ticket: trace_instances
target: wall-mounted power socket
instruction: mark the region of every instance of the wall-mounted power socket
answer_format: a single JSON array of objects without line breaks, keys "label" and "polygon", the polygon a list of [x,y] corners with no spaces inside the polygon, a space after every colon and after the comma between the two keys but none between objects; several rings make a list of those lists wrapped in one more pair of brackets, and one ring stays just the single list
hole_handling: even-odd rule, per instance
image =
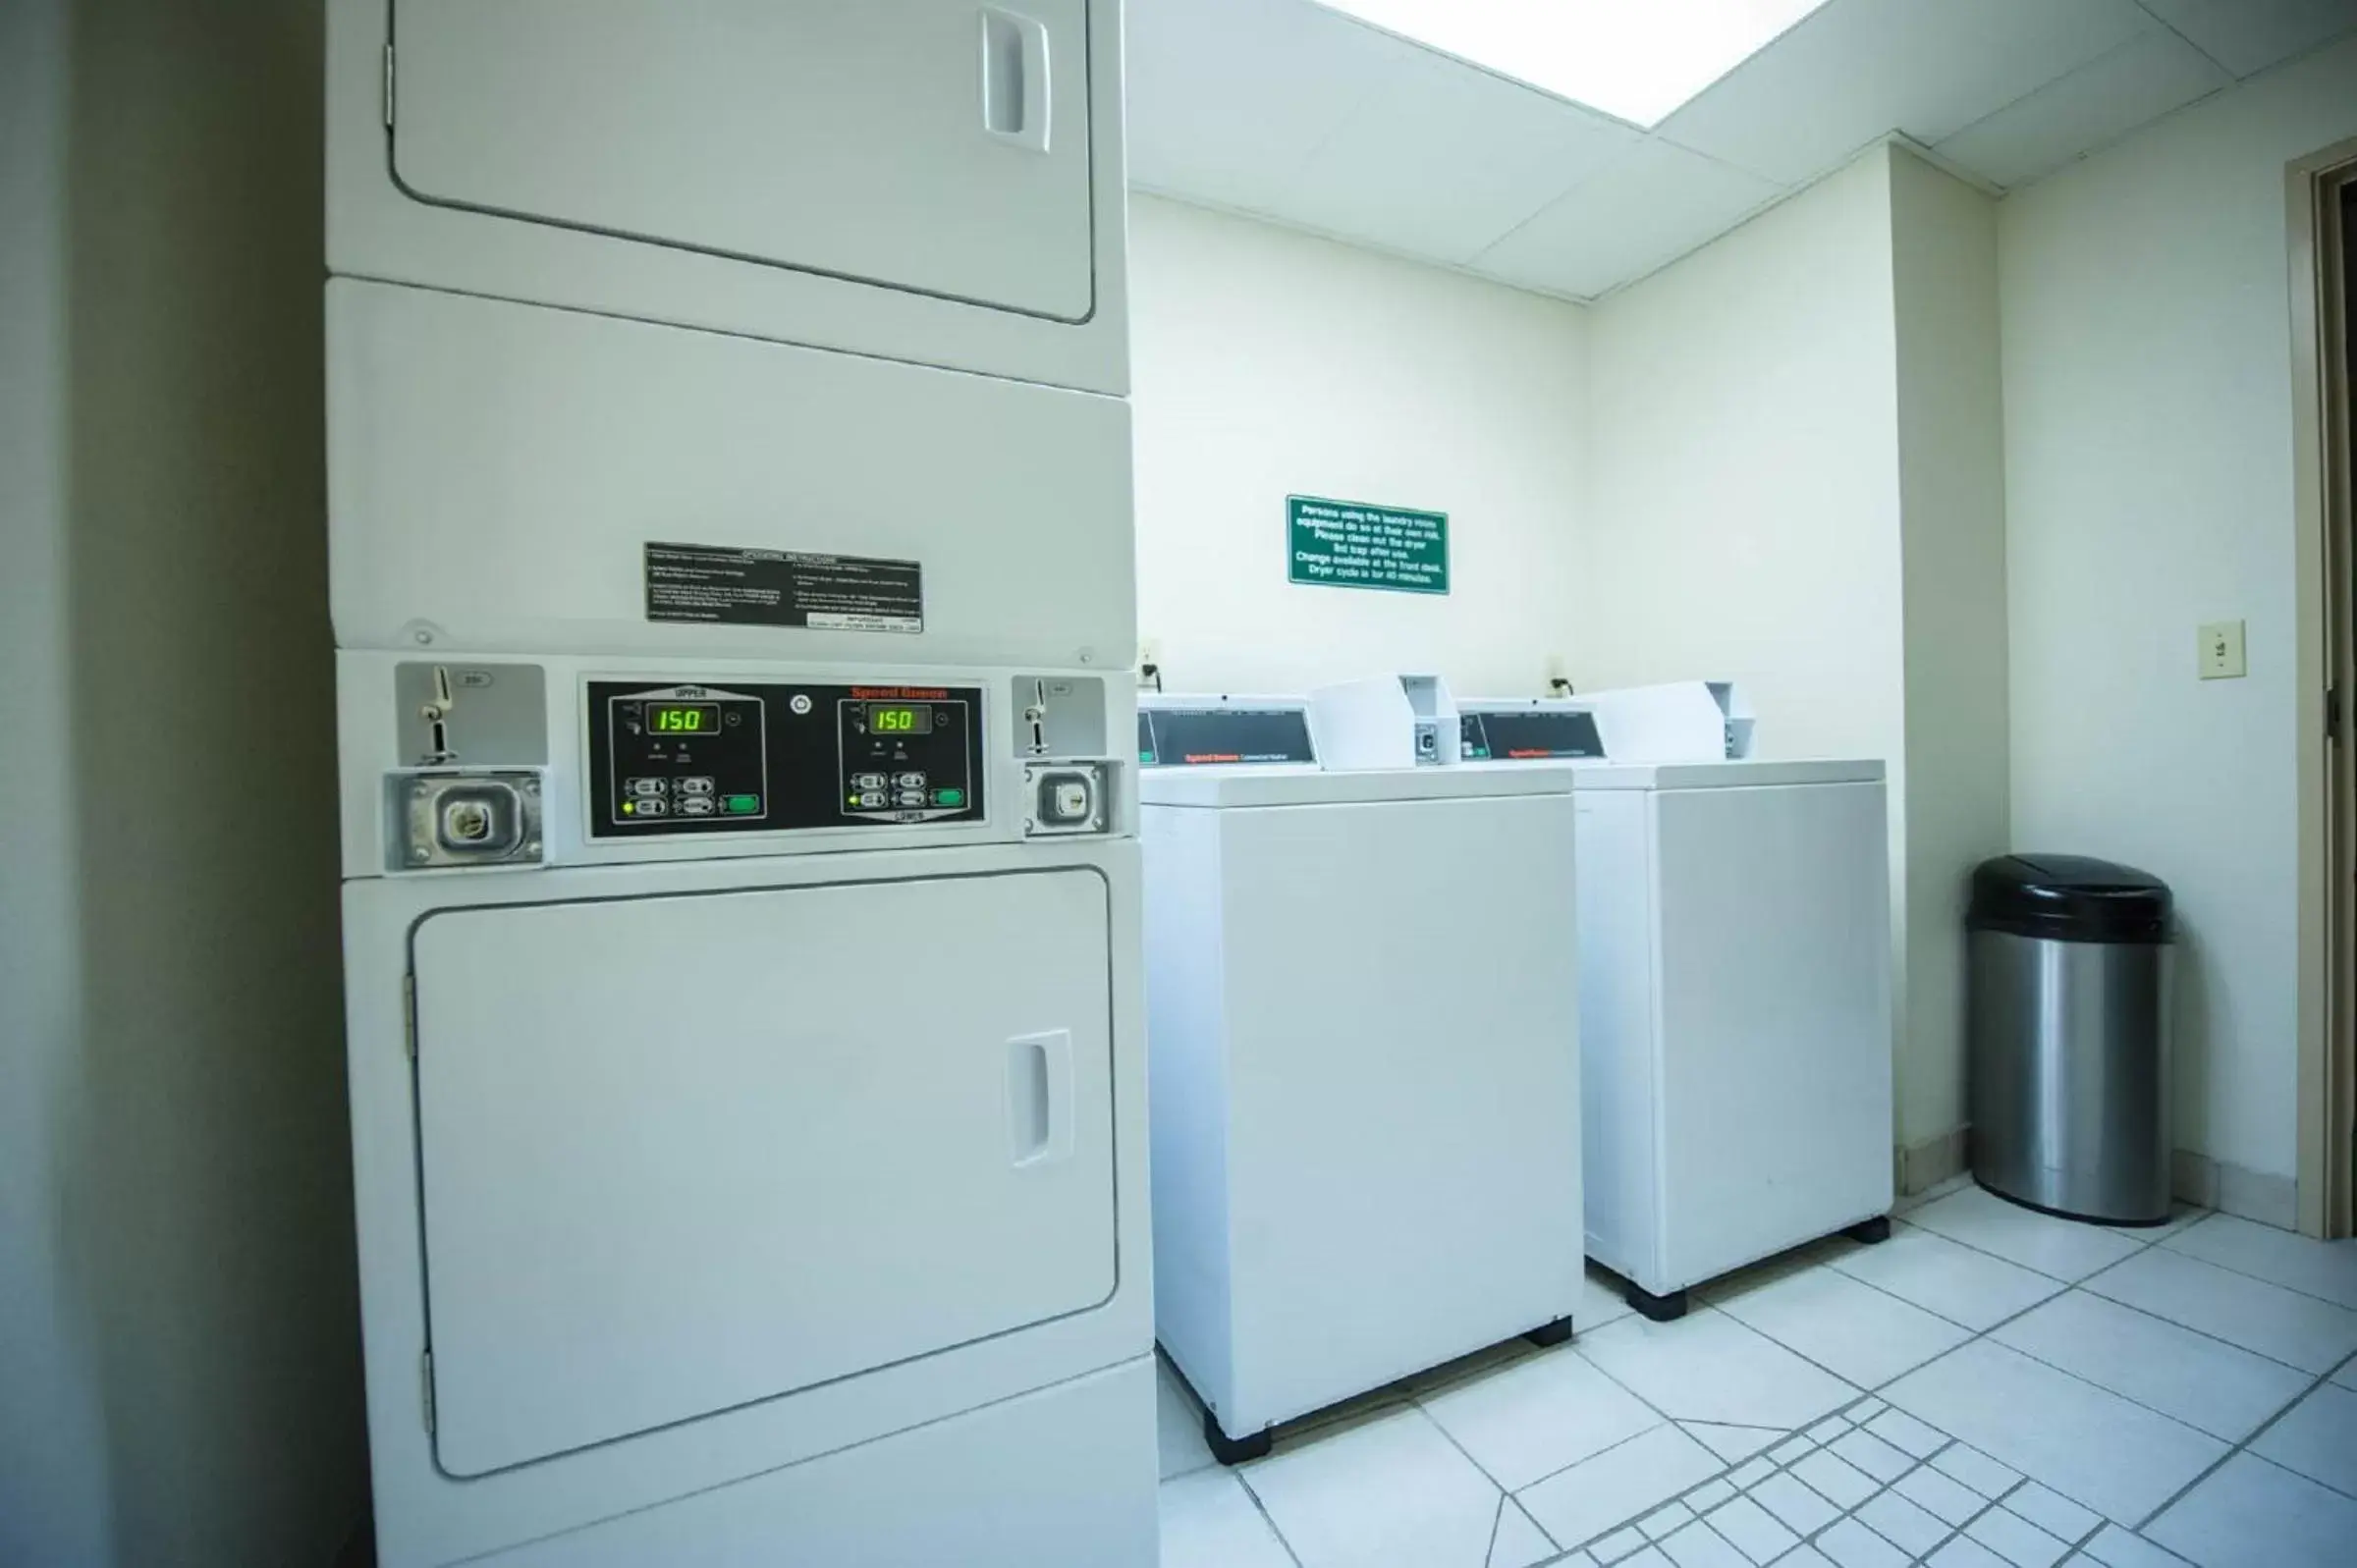
[{"label": "wall-mounted power socket", "polygon": [[2238,621],[2204,623],[2198,629],[2199,651],[2199,676],[2203,680],[2244,677],[2247,674],[2245,647],[2245,622]]}]

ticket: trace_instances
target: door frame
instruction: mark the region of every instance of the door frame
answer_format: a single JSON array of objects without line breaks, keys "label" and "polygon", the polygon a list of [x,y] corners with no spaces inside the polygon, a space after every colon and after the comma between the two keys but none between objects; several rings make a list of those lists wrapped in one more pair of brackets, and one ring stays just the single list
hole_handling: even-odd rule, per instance
[{"label": "door frame", "polygon": [[2351,1236],[2357,1135],[2357,507],[2352,506],[2352,410],[2349,406],[2350,268],[2357,265],[2357,236],[2344,225],[2343,190],[2357,185],[2357,138],[2297,161],[2287,170],[2295,460],[2298,692],[2306,710],[2296,725],[2299,820],[2297,1191],[2298,1227],[2313,1237]]}]

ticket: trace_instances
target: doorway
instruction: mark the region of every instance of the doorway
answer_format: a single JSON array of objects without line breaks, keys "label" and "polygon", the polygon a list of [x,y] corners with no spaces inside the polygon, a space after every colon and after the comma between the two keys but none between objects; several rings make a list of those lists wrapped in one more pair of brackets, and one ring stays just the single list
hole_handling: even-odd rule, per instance
[{"label": "doorway", "polygon": [[2291,170],[2296,434],[2304,581],[2315,586],[2301,607],[2316,634],[2304,637],[2303,659],[2316,673],[2317,722],[2302,725],[2303,976],[2299,1143],[2299,1224],[2311,1236],[2350,1237],[2357,1190],[2357,419],[2352,412],[2351,369],[2357,362],[2357,141],[2305,160]]}]

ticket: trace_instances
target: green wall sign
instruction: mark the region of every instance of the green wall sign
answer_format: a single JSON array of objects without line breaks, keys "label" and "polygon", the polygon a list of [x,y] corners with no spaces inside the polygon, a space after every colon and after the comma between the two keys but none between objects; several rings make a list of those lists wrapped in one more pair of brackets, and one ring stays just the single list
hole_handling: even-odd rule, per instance
[{"label": "green wall sign", "polygon": [[1287,498],[1288,573],[1291,583],[1446,595],[1449,590],[1448,514],[1295,495]]}]

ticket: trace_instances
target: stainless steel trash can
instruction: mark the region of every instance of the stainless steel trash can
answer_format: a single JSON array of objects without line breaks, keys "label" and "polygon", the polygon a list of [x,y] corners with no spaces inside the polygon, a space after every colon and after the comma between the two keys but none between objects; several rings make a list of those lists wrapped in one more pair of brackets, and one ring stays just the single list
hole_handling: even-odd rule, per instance
[{"label": "stainless steel trash can", "polygon": [[2165,883],[2133,868],[2082,857],[2038,854],[2000,857],[1976,868],[1968,916],[1971,1162],[1981,1186],[2031,1208],[2110,1224],[2154,1224],[2167,1220],[2170,1196],[2170,1061],[2171,892]]}]

